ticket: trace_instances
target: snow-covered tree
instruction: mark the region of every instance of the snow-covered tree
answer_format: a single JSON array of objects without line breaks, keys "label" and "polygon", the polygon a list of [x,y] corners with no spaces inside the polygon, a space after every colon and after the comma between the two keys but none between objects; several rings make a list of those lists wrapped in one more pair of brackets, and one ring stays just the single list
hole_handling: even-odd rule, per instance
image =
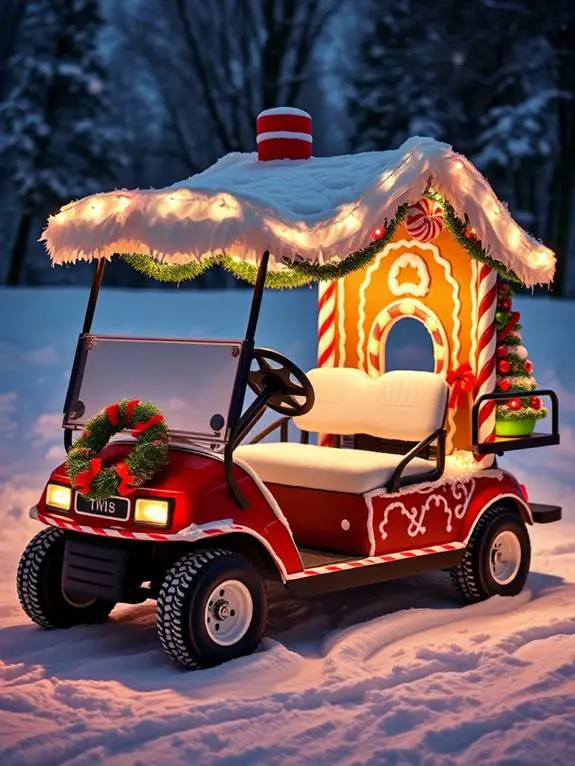
[{"label": "snow-covered tree", "polygon": [[28,0],[22,15],[15,51],[9,65],[11,78],[4,102],[0,106],[0,161],[10,174],[13,188],[20,198],[22,214],[14,244],[7,282],[14,285],[21,280],[26,252],[33,227],[46,213],[53,211],[62,203],[113,185],[122,161],[121,142],[114,125],[106,89],[106,72],[100,57],[99,38],[102,23],[98,0]]}]

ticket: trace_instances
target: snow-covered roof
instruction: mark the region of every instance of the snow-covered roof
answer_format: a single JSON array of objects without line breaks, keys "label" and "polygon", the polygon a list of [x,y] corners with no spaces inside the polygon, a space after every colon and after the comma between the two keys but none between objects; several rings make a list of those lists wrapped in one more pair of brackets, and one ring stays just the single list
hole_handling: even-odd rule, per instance
[{"label": "snow-covered roof", "polygon": [[257,161],[257,154],[230,153],[206,170],[172,186],[157,190],[123,190],[93,195],[68,205],[50,219],[42,237],[55,264],[109,257],[115,253],[142,253],[165,263],[182,264],[225,251],[240,259],[257,262],[265,249],[272,253],[271,269],[280,269],[283,261],[301,258],[322,263],[334,259],[340,260],[373,241],[373,230],[394,217],[400,204],[418,202],[432,177],[433,189],[446,197],[459,217],[466,215],[489,255],[514,272],[527,285],[551,282],[555,261],[553,253],[524,231],[511,217],[505,205],[499,201],[487,181],[468,160],[446,144],[430,138],[412,137],[396,150],[300,160]]}]

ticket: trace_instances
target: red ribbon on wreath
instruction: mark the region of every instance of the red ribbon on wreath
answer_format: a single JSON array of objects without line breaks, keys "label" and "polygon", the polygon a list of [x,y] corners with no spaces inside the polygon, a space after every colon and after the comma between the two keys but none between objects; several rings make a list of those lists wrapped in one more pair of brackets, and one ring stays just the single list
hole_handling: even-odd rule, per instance
[{"label": "red ribbon on wreath", "polygon": [[457,369],[448,371],[446,378],[447,382],[451,387],[451,393],[449,401],[449,408],[453,409],[458,407],[465,394],[472,392],[476,385],[476,378],[469,363],[463,363]]},{"label": "red ribbon on wreath", "polygon": [[76,488],[81,494],[85,495],[90,491],[91,485],[93,480],[100,471],[102,467],[102,462],[100,458],[94,458],[90,461],[88,469],[79,473],[76,477],[74,483]]},{"label": "red ribbon on wreath", "polygon": [[132,431],[131,435],[135,438],[147,430],[154,425],[164,422],[163,416],[158,414],[151,417],[146,421],[137,424]]},{"label": "red ribbon on wreath", "polygon": [[120,414],[119,403],[118,403],[107,406],[105,410],[107,418],[113,426],[118,426],[120,422]]},{"label": "red ribbon on wreath", "polygon": [[135,487],[131,486],[137,478],[130,473],[130,468],[126,462],[121,462],[115,465],[116,472],[121,480],[118,489],[119,495],[124,497],[130,494],[134,491]]}]

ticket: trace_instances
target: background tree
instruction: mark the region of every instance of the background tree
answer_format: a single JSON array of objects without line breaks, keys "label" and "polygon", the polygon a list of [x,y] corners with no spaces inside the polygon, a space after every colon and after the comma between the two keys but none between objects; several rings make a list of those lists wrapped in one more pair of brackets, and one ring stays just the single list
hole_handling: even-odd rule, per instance
[{"label": "background tree", "polygon": [[346,0],[229,0],[220,4],[216,14],[212,4],[199,0],[139,0],[135,3],[119,5],[114,15],[125,47],[156,79],[158,97],[162,104],[174,145],[189,172],[198,172],[226,152],[254,150],[255,118],[262,109],[285,104],[296,106],[314,105],[314,115],[322,112],[322,90],[316,86],[319,77],[318,50],[328,31],[330,22]]},{"label": "background tree", "polygon": [[448,142],[472,159],[487,175],[499,195],[508,201],[516,218],[555,250],[559,259],[555,291],[560,294],[564,291],[566,261],[573,230],[572,222],[574,177],[572,170],[575,135],[575,49],[566,41],[574,38],[575,6],[566,0],[558,0],[551,8],[541,0],[472,0],[454,5],[446,0],[399,0],[384,9],[374,1],[358,45],[357,62],[349,103],[355,127],[350,137],[354,148],[368,149],[396,146],[411,134],[427,134]]},{"label": "background tree", "polygon": [[9,172],[12,185],[20,200],[21,215],[11,255],[6,283],[17,284],[21,279],[31,232],[36,220],[65,202],[112,185],[122,160],[119,139],[106,93],[106,74],[100,59],[98,40],[102,24],[98,0],[29,0],[23,9],[15,52],[10,61],[10,82],[5,100],[0,106],[0,159]]}]

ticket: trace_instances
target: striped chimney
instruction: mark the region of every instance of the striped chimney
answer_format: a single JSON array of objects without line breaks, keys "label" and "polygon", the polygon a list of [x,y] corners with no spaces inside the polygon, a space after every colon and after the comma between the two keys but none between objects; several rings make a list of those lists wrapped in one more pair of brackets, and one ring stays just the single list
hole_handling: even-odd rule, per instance
[{"label": "striped chimney", "polygon": [[262,111],[257,118],[257,149],[259,161],[265,161],[287,159],[307,159],[311,156],[312,146],[312,117],[306,112],[297,108],[283,107],[278,107]]}]

